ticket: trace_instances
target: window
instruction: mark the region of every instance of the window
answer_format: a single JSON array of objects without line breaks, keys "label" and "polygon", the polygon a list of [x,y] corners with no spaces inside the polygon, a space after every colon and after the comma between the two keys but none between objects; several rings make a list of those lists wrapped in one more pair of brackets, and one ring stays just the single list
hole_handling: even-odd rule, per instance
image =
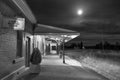
[{"label": "window", "polygon": [[16,57],[19,58],[23,56],[22,53],[22,31],[17,31],[17,52]]},{"label": "window", "polygon": [[56,50],[56,46],[52,46],[52,50]]}]

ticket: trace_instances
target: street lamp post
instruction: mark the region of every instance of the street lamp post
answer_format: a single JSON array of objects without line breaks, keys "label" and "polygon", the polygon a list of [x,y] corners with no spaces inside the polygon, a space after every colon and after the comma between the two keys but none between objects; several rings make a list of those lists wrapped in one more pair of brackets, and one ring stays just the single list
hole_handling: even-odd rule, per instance
[{"label": "street lamp post", "polygon": [[62,44],[63,50],[63,62],[65,65],[65,51],[64,46],[65,40],[67,37],[67,35],[62,35],[62,39],[63,45]]},{"label": "street lamp post", "polygon": [[65,65],[65,55],[64,46],[65,40],[63,38],[63,62]]}]

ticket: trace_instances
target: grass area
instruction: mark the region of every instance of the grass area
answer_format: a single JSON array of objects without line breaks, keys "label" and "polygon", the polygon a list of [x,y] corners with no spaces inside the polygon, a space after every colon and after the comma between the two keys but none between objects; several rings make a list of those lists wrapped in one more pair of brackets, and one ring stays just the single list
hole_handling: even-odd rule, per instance
[{"label": "grass area", "polygon": [[[82,59],[89,56],[90,57],[96,58],[99,59],[97,58],[101,59],[113,61],[118,62],[120,62],[120,51],[104,50],[95,50],[91,49],[93,50],[68,50],[64,51],[66,52],[66,55],[68,55],[72,57],[73,58],[78,58]],[[74,53],[75,54],[72,53],[73,51]]]}]

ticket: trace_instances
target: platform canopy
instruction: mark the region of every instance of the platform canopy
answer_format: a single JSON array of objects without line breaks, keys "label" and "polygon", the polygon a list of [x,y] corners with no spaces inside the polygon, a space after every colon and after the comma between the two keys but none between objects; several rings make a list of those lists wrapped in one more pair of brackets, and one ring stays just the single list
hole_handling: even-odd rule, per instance
[{"label": "platform canopy", "polygon": [[37,25],[34,31],[34,35],[45,35],[47,40],[50,39],[58,41],[63,41],[64,40],[66,42],[80,35],[81,34],[77,32],[72,30],[60,28],[46,25],[41,24],[37,24]]}]

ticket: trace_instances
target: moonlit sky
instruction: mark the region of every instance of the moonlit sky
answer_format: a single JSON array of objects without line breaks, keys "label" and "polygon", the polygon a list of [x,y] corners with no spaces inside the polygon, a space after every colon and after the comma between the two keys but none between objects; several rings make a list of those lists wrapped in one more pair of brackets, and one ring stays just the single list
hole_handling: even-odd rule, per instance
[{"label": "moonlit sky", "polygon": [[82,9],[78,9],[77,13],[80,17],[83,13],[83,10]]},{"label": "moonlit sky", "polygon": [[[73,39],[76,41],[84,41],[86,45],[93,45],[102,41],[107,41],[111,43],[115,43],[117,40],[119,43],[120,39],[120,0],[26,0],[26,1],[30,7],[37,19],[40,24],[44,24],[53,26],[63,28],[69,29],[77,31],[81,33],[81,37],[80,35],[77,39]],[[82,15],[78,15],[77,13],[79,9],[83,10],[83,14]]]}]

